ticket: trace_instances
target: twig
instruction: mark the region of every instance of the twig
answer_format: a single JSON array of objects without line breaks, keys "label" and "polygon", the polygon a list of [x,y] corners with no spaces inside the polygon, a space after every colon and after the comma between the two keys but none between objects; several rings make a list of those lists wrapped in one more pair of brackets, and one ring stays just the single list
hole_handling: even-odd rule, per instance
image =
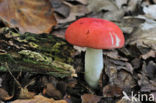
[{"label": "twig", "polygon": [[94,94],[96,93],[90,88],[82,83],[79,84],[81,85],[89,91],[89,93]]},{"label": "twig", "polygon": [[5,61],[5,66],[8,71],[15,81],[20,88],[22,88],[21,84],[19,82],[14,76],[10,70],[7,63]]}]

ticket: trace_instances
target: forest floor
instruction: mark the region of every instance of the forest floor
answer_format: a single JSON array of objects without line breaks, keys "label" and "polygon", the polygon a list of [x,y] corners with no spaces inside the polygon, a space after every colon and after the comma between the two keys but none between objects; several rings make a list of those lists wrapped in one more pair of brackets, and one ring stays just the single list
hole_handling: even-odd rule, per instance
[{"label": "forest floor", "polygon": [[[75,103],[156,103],[156,12],[156,0],[47,0],[43,1],[37,0],[32,1],[16,0],[1,0],[0,3],[0,74],[0,103]],[[103,50],[104,66],[98,85],[96,89],[91,88],[86,82],[84,78],[84,61],[85,51],[70,44],[66,41],[64,35],[67,28],[70,24],[83,17],[88,17],[105,19],[113,22],[119,26],[123,32],[125,39],[125,43],[124,47],[117,49]],[[52,13],[51,16],[43,15],[47,13]],[[34,14],[39,12],[41,14]]]}]

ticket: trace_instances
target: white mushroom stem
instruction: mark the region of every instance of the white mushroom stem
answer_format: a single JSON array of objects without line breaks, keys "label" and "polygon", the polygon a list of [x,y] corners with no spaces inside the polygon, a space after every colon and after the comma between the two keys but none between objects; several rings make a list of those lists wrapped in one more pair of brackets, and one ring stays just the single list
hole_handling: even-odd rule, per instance
[{"label": "white mushroom stem", "polygon": [[85,79],[88,84],[93,88],[96,88],[98,84],[98,82],[100,78],[101,73],[103,68],[103,54],[102,49],[99,49],[87,48],[85,56]]}]

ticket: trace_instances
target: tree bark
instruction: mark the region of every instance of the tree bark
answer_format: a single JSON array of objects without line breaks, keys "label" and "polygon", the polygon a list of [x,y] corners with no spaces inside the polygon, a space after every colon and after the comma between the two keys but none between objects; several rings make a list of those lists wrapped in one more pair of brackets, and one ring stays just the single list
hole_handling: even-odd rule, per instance
[{"label": "tree bark", "polygon": [[12,72],[17,72],[21,71],[23,72],[42,73],[49,74],[58,77],[75,76],[76,76],[75,70],[74,70],[73,66],[69,65],[73,63],[73,60],[72,55],[75,51],[70,44],[69,44],[64,40],[55,36],[51,35],[43,34],[39,35],[27,33],[20,35],[22,34],[16,33],[13,29],[7,28],[1,28],[0,31],[0,72],[7,72],[7,69],[5,65],[3,65],[7,63],[9,68]]}]

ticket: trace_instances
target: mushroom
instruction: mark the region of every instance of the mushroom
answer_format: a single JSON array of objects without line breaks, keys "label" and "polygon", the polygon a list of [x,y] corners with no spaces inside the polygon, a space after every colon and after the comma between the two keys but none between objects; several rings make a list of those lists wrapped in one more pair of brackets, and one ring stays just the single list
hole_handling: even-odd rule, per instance
[{"label": "mushroom", "polygon": [[82,47],[88,47],[86,48],[85,59],[85,79],[88,84],[93,88],[96,88],[98,84],[98,79],[99,81],[100,77],[103,67],[103,53],[102,49],[108,49],[119,48],[123,47],[125,41],[124,38],[123,34],[119,27],[115,24],[109,21],[103,19],[95,18],[82,18],[78,20],[69,25],[65,33],[65,37],[68,42],[74,45]]}]

